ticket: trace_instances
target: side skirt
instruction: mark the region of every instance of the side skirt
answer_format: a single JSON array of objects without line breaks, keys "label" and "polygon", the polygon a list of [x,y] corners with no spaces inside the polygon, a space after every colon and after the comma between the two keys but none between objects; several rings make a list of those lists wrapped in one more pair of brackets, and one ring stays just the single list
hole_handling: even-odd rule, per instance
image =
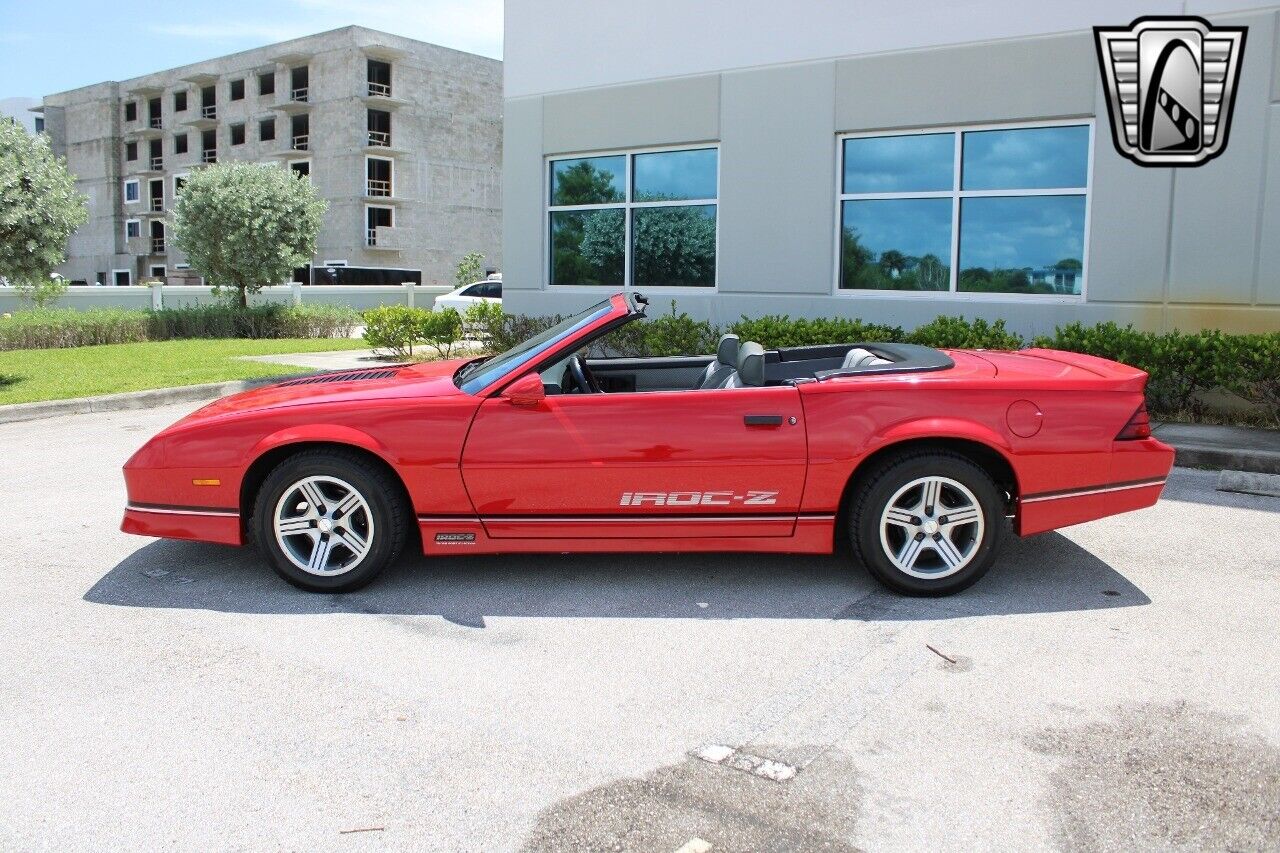
[{"label": "side skirt", "polygon": [[790,536],[713,536],[666,538],[659,536],[619,538],[491,538],[477,517],[422,517],[419,521],[424,555],[443,555],[513,553],[752,552],[828,554],[832,552],[834,525],[834,516],[807,516],[797,520]]}]

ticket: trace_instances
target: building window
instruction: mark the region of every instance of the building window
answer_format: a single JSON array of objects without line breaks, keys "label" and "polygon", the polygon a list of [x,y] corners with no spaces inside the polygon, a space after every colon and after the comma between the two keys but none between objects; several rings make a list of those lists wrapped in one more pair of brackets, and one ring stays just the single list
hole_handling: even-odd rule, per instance
[{"label": "building window", "polygon": [[556,285],[659,287],[715,287],[718,189],[718,147],[701,148],[647,151],[553,160],[549,163],[548,229],[549,237],[549,284]]},{"label": "building window", "polygon": [[172,180],[173,184],[173,195],[175,202],[186,182],[187,178],[187,174],[179,174],[173,176]]},{"label": "building window", "polygon": [[230,125],[230,140],[232,145],[236,146],[244,144],[246,139],[246,131],[244,123],[238,123]]},{"label": "building window", "polygon": [[276,129],[276,122],[274,117],[261,119],[259,123],[260,141],[271,141],[275,139]]},{"label": "building window", "polygon": [[290,69],[290,101],[305,103],[309,101],[309,66],[299,66]]},{"label": "building window", "polygon": [[165,208],[164,201],[164,178],[156,178],[149,181],[149,209],[153,212],[163,212]]},{"label": "building window", "polygon": [[840,142],[840,172],[838,289],[913,292],[991,293],[1009,295],[1048,295],[1077,297],[1083,294],[1087,211],[1092,124],[1066,123],[1047,126],[1002,127],[843,137]]},{"label": "building window", "polygon": [[174,154],[186,154],[188,151],[188,135],[185,133],[174,135]]},{"label": "building window", "polygon": [[167,276],[167,267],[164,265],[149,265],[149,277],[163,279]]},{"label": "building window", "polygon": [[137,203],[140,199],[140,183],[138,179],[131,179],[123,181],[123,191],[124,203],[128,204]]},{"label": "building window", "polygon": [[141,226],[141,220],[137,219],[130,219],[125,221],[125,235],[126,239],[130,239],[140,237],[142,233]]},{"label": "building window", "polygon": [[372,59],[367,59],[367,92],[370,97],[392,98],[392,67],[389,62]]},{"label": "building window", "polygon": [[274,71],[260,73],[258,76],[258,92],[259,96],[264,96],[274,94],[275,90],[275,75]]},{"label": "building window", "polygon": [[310,150],[309,139],[309,116],[306,112],[291,116],[291,148],[300,151]]},{"label": "building window", "polygon": [[366,157],[366,195],[377,197],[393,197],[393,160],[386,158]]},{"label": "building window", "polygon": [[310,179],[311,160],[307,159],[288,161],[288,168],[296,175]]},{"label": "building window", "polygon": [[230,81],[229,89],[229,96],[230,100],[235,101],[244,99],[245,95],[245,82],[243,78]]},{"label": "building window", "polygon": [[184,112],[187,110],[188,94],[186,90],[178,91],[173,94],[173,106],[174,112]]},{"label": "building window", "polygon": [[369,146],[390,147],[392,142],[391,129],[391,115],[390,111],[369,109],[367,113],[368,141]]},{"label": "building window", "polygon": [[127,142],[125,146],[125,155],[127,161],[132,162],[137,160],[138,152],[138,147],[136,142]]},{"label": "building window", "polygon": [[366,245],[370,247],[381,247],[399,248],[388,242],[387,238],[390,230],[394,228],[394,208],[366,205]]},{"label": "building window", "polygon": [[124,106],[124,114],[126,122],[132,122],[137,120],[138,116],[138,104],[134,101],[128,101]]},{"label": "building window", "polygon": [[45,129],[45,119],[41,116],[35,116],[33,124],[36,133],[43,133]]}]

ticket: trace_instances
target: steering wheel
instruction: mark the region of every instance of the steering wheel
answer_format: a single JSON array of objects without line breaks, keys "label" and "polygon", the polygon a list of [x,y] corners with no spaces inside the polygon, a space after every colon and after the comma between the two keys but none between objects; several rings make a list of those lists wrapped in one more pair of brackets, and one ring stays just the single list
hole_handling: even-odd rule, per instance
[{"label": "steering wheel", "polygon": [[567,367],[580,393],[602,393],[603,389],[599,385],[594,376],[577,355],[569,359]]}]

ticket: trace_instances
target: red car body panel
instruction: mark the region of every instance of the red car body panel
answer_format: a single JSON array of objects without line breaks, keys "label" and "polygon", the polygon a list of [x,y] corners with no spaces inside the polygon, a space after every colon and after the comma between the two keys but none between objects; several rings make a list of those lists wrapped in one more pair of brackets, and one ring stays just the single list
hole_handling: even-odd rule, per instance
[{"label": "red car body panel", "polygon": [[[516,406],[499,392],[533,367],[529,365],[470,394],[453,379],[464,359],[391,369],[385,377],[346,381],[343,375],[266,387],[215,401],[161,432],[134,455],[123,469],[130,500],[121,529],[142,535],[242,544],[253,505],[252,487],[283,453],[318,443],[356,447],[385,461],[401,479],[417,516],[425,552],[636,551],[731,551],[830,552],[844,497],[861,464],[879,452],[921,439],[981,450],[1008,468],[1015,530],[1023,536],[1150,505],[1156,501],[1173,461],[1173,450],[1155,439],[1116,440],[1143,401],[1144,373],[1123,365],[1083,355],[1035,349],[1017,352],[949,351],[954,367],[932,372],[845,376],[764,387],[549,396],[533,407]],[[627,299],[618,294],[598,319],[564,338],[555,351],[565,354],[634,312]],[[748,425],[746,416],[768,416],[770,423]]]}]

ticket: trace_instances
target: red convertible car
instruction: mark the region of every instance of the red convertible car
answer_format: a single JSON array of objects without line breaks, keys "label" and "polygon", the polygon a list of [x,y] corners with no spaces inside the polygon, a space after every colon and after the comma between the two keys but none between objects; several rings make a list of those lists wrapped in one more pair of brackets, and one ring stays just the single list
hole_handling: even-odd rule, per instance
[{"label": "red convertible car", "polygon": [[992,564],[1007,522],[1024,536],[1154,504],[1172,466],[1173,450],[1151,436],[1143,396],[1146,374],[1134,368],[1090,356],[1050,350],[942,351],[913,345],[868,343],[773,349],[725,335],[714,357],[588,358],[619,327],[644,317],[645,298],[631,293],[615,295],[498,356],[317,374],[223,398],[189,415],[148,441],[123,467],[129,496],[122,527],[128,533],[259,547],[283,578],[307,590],[349,591],[369,582],[411,542],[428,555],[523,552],[716,551],[830,553],[845,546],[879,581],[905,594],[938,595],[956,592],[978,580]]}]

